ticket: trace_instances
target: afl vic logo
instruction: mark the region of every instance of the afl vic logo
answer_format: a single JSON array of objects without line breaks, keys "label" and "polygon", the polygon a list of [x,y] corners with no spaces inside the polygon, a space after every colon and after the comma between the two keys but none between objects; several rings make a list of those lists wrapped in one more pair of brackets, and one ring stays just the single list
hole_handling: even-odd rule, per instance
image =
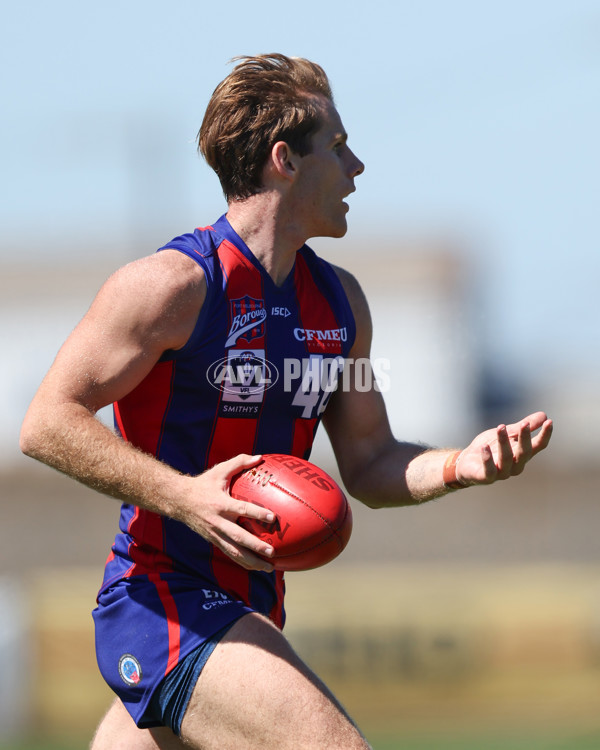
[{"label": "afl vic logo", "polygon": [[265,358],[265,350],[241,350],[230,350],[226,357],[211,364],[207,371],[207,380],[215,389],[223,391],[223,401],[256,402],[262,401],[264,391],[271,387],[277,382],[279,375],[277,368]]},{"label": "afl vic logo", "polygon": [[233,346],[240,338],[249,343],[252,339],[264,336],[265,322],[267,315],[263,300],[255,299],[247,295],[241,298],[230,301],[230,314],[231,324],[227,340],[225,343],[226,348]]}]

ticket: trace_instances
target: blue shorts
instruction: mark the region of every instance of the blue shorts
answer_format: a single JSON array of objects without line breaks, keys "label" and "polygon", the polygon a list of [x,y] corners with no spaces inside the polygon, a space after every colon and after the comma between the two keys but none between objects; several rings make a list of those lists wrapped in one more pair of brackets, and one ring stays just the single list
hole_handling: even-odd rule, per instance
[{"label": "blue shorts", "polygon": [[204,585],[201,579],[171,572],[138,576],[121,580],[99,595],[97,608],[92,612],[96,630],[96,652],[99,668],[106,682],[119,697],[139,728],[170,726],[177,735],[192,690],[204,664],[229,627],[242,616],[253,611],[241,601],[237,601],[211,583]]}]

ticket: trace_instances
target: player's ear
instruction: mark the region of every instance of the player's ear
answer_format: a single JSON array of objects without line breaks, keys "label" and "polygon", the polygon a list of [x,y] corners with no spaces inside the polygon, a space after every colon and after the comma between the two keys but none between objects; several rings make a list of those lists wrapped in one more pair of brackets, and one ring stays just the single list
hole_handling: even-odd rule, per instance
[{"label": "player's ear", "polygon": [[293,180],[296,175],[298,167],[298,156],[285,141],[279,141],[273,145],[271,152],[271,163],[274,169],[280,177],[289,180]]}]

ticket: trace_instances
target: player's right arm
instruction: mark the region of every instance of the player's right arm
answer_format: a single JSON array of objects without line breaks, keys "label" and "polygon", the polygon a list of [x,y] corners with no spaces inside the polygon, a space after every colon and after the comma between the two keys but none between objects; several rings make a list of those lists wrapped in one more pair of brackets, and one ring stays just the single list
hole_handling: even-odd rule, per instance
[{"label": "player's right arm", "polygon": [[206,294],[206,281],[202,269],[185,255],[173,250],[166,250],[125,266],[114,274],[102,288],[85,316],[63,345],[28,409],[21,431],[21,448],[24,453],[103,493],[183,522],[243,566],[252,569],[272,570],[257,554],[269,556],[272,552],[269,546],[235,523],[239,515],[269,521],[269,512],[263,508],[231,498],[228,489],[231,476],[257,463],[257,457],[239,456],[214,467],[197,477],[185,476],[122,440],[95,417],[99,409],[123,397],[145,378],[165,350],[181,348],[191,336]]}]

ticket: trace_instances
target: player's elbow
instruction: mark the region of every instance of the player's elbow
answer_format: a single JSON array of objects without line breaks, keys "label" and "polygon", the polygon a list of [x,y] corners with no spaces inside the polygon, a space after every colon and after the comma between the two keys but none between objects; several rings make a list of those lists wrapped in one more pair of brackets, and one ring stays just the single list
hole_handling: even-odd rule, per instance
[{"label": "player's elbow", "polygon": [[372,493],[367,493],[359,491],[351,494],[364,505],[371,509],[378,509],[388,507],[388,502],[384,499],[379,497]]},{"label": "player's elbow", "polygon": [[365,498],[360,501],[369,508],[375,510],[383,508],[388,506],[386,503],[376,498]]},{"label": "player's elbow", "polygon": [[43,453],[42,447],[45,441],[44,436],[46,429],[44,425],[45,421],[35,408],[30,407],[23,421],[19,437],[19,446],[22,453],[32,458],[40,459]]},{"label": "player's elbow", "polygon": [[411,500],[408,491],[405,474],[390,475],[380,464],[374,463],[358,471],[352,472],[343,479],[344,485],[351,496],[369,508],[374,510],[411,504]]},{"label": "player's elbow", "polygon": [[360,474],[353,473],[343,478],[344,486],[350,496],[372,509],[377,509],[385,506],[385,502],[382,501],[373,490],[372,483],[361,481]]},{"label": "player's elbow", "polygon": [[31,417],[27,414],[21,428],[19,438],[19,446],[22,453],[30,457],[35,457],[36,453],[37,437],[37,432],[33,427]]}]

